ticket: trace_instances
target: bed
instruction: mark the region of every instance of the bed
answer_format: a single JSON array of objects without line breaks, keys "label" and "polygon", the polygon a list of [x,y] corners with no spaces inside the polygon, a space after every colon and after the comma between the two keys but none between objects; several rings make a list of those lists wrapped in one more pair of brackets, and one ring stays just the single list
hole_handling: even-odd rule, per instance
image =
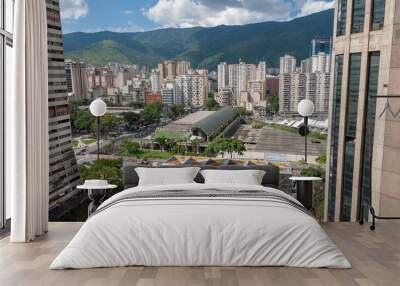
[{"label": "bed", "polygon": [[[259,166],[249,167],[227,166],[223,169],[236,170],[260,169],[265,171],[260,185],[229,183],[206,183],[199,172],[193,183],[151,185],[147,186],[137,186],[139,179],[135,171],[137,166],[126,166],[123,171],[126,190],[115,195],[104,202],[99,208],[85,223],[73,239],[51,264],[50,269],[113,267],[141,265],[146,266],[272,266],[350,268],[350,263],[322,229],[318,223],[298,201],[276,188],[279,182],[279,170],[272,166]],[[202,169],[213,169],[211,166]]]}]

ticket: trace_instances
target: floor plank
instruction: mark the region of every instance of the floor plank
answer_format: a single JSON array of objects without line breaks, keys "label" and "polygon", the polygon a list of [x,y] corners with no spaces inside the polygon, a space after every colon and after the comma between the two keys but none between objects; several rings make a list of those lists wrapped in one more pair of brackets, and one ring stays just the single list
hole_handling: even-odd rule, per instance
[{"label": "floor plank", "polygon": [[368,225],[361,226],[352,223],[324,224],[323,227],[332,239],[344,253],[352,264],[353,268],[348,270],[338,269],[313,269],[278,267],[129,267],[77,270],[49,271],[48,267],[57,254],[64,248],[81,226],[81,223],[50,223],[49,233],[29,244],[10,244],[7,238],[0,240],[0,286],[41,286],[52,285],[65,286],[80,285],[89,286],[93,285],[170,286],[234,286],[300,285],[308,286],[327,285],[384,286],[399,285],[398,274],[400,270],[400,222],[379,222],[376,231],[372,232],[368,229]]}]

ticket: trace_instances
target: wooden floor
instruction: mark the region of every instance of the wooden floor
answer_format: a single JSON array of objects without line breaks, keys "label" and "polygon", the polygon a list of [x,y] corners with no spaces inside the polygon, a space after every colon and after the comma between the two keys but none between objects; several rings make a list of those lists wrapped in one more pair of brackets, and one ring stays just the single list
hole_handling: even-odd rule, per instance
[{"label": "wooden floor", "polygon": [[229,286],[298,285],[400,285],[400,222],[378,222],[376,231],[372,232],[365,226],[350,223],[334,224],[325,224],[323,227],[354,266],[349,270],[327,269],[308,269],[276,267],[135,267],[100,269],[51,271],[47,269],[54,257],[58,254],[80,227],[81,223],[51,223],[48,235],[30,244],[10,244],[7,238],[0,241],[0,286],[12,286],[25,285],[34,286],[55,285],[59,286],[116,285],[148,286],[161,285],[171,286],[190,285],[202,286],[223,285]]}]

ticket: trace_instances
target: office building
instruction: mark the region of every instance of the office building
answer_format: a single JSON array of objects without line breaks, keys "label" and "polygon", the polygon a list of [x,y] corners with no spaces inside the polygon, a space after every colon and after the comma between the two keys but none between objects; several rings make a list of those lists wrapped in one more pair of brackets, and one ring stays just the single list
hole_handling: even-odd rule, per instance
[{"label": "office building", "polygon": [[369,207],[373,206],[378,216],[399,216],[400,194],[400,165],[397,159],[400,152],[400,122],[399,118],[400,98],[392,96],[400,95],[399,74],[400,47],[399,42],[400,2],[393,0],[352,1],[338,0],[335,4],[335,19],[332,55],[333,85],[330,90],[329,111],[328,161],[327,168],[325,218],[330,221],[365,221],[369,219]]},{"label": "office building", "polygon": [[71,140],[71,128],[68,102],[66,74],[64,64],[63,36],[61,27],[59,1],[56,0],[52,1],[46,1],[47,9],[47,13],[48,55],[48,66],[49,76],[48,85],[49,93],[48,97],[49,119],[49,161],[50,165],[49,174],[50,179],[49,186],[49,197],[50,209],[54,208],[72,196],[77,192],[76,187],[80,182],[80,177],[79,170],[72,147]]}]

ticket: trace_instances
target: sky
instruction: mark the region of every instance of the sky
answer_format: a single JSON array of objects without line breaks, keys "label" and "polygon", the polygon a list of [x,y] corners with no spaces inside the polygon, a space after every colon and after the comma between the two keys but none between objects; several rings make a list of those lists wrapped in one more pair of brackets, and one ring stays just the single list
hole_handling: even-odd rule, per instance
[{"label": "sky", "polygon": [[77,32],[96,32],[101,31],[130,32],[146,31],[169,27],[177,27],[182,28],[198,26],[208,27],[222,25],[238,25],[275,20],[283,21],[307,15],[333,7],[333,0],[60,0],[63,29],[64,33]]}]

